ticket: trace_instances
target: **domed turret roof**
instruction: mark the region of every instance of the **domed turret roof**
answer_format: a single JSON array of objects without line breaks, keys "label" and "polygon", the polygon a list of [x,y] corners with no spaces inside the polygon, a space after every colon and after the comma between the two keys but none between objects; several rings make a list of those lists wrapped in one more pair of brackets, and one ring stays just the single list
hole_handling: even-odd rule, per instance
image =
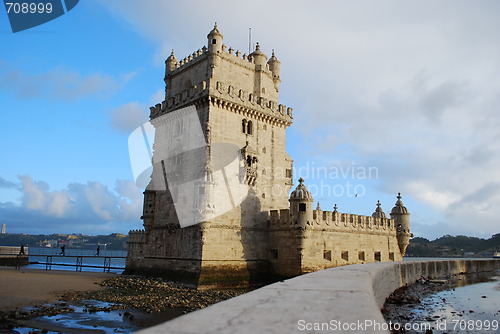
[{"label": "domed turret roof", "polygon": [[170,56],[166,59],[166,62],[170,62],[177,63],[177,60],[174,54],[174,50],[172,49]]},{"label": "domed turret roof", "polygon": [[272,51],[272,55],[268,62],[269,63],[280,63],[280,62],[275,55],[274,48]]},{"label": "domed turret roof", "polygon": [[372,215],[372,217],[379,218],[386,218],[386,214],[382,210],[380,201],[377,202],[377,207],[375,211]]},{"label": "domed turret roof", "polygon": [[408,214],[408,211],[401,200],[402,197],[401,196],[399,192],[397,198],[398,199],[395,205],[391,211],[391,214]]},{"label": "domed turret roof", "polygon": [[313,201],[313,197],[312,195],[307,189],[303,183],[305,181],[301,178],[298,180],[299,184],[296,188],[290,195],[290,199],[293,200],[302,200]]},{"label": "domed turret roof", "polygon": [[258,41],[256,44],[255,52],[254,50],[250,55],[253,57],[260,56],[266,57],[264,58],[267,59],[267,57],[260,49],[260,45]]},{"label": "domed turret roof", "polygon": [[208,38],[212,38],[211,37],[216,35],[221,37],[222,39],[223,37],[223,36],[220,32],[217,26],[217,25],[216,21],[214,27],[207,36]]}]

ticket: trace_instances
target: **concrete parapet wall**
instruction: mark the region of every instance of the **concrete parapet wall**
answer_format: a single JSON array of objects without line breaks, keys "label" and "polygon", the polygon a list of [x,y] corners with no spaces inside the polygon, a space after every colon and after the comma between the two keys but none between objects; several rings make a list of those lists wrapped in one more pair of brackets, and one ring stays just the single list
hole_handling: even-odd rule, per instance
[{"label": "concrete parapet wall", "polygon": [[380,310],[389,294],[396,289],[408,283],[413,283],[421,276],[440,277],[462,273],[484,272],[500,269],[500,260],[489,260],[449,260],[373,263],[340,267],[323,270],[266,286],[248,293],[183,316],[139,332],[144,334],[167,333],[175,334],[214,333],[288,333],[313,332],[315,326],[322,326],[322,330],[317,331],[346,332],[336,328],[344,324],[348,324],[356,328],[348,333],[391,333],[385,327],[385,321]]},{"label": "concrete parapet wall", "polygon": [[0,266],[18,266],[25,265],[29,264],[28,251],[28,247],[24,247],[24,255],[19,255],[21,247],[19,246],[0,246]]},{"label": "concrete parapet wall", "polygon": [[[19,255],[21,247],[19,246],[0,246],[0,257],[11,257]],[[24,247],[25,255],[28,254],[28,247]]]}]

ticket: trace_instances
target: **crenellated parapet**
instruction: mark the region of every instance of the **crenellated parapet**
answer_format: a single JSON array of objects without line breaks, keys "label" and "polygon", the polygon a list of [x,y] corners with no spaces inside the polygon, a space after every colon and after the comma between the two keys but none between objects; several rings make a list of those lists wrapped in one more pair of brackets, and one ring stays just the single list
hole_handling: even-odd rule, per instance
[{"label": "crenellated parapet", "polygon": [[130,232],[129,230],[128,242],[129,244],[134,243],[146,243],[146,238],[147,236],[145,231],[143,230],[131,230]]},{"label": "crenellated parapet", "polygon": [[[240,114],[260,120],[287,126],[291,125],[293,118],[293,108],[280,104],[276,102],[249,92],[233,85],[227,85],[223,82],[218,81],[215,85],[216,88],[215,93],[211,93],[208,101],[212,104]],[[167,100],[150,107],[150,119],[152,120],[160,116],[175,110],[185,105],[191,104],[203,97],[208,96],[208,89],[206,81],[202,81],[168,98]]]},{"label": "crenellated parapet", "polygon": [[[166,76],[174,76],[186,68],[195,64],[200,61],[204,60],[210,54],[206,46],[203,47],[193,52],[193,53],[178,61],[175,57],[173,50],[169,60],[167,57],[166,63],[171,63],[172,65],[167,67]],[[236,65],[251,69],[255,69],[255,58],[252,54],[248,55],[245,53],[242,54],[239,50],[235,50],[231,47],[227,48],[226,45],[222,44],[221,51],[217,53],[218,56]],[[268,71],[271,75],[278,70],[275,64],[277,60],[273,52],[274,60],[272,57],[272,61],[265,64],[264,67],[259,69]]]},{"label": "crenellated parapet", "polygon": [[193,65],[206,59],[208,54],[208,50],[205,45],[203,47],[194,52],[188,56],[178,61],[177,60],[174,55],[173,50],[172,53],[166,61],[167,66],[166,69],[166,77],[174,76],[182,71],[188,67]]},{"label": "crenellated parapet", "polygon": [[208,87],[206,81],[201,81],[189,87],[184,89],[173,96],[168,97],[166,100],[161,103],[159,103],[154,106],[150,107],[150,120],[170,112],[187,105],[191,104],[196,101],[203,97],[208,96]]},{"label": "crenellated parapet", "polygon": [[[313,210],[312,221],[308,221],[302,224],[304,229],[312,229],[333,230],[337,231],[341,230],[347,232],[355,232],[359,233],[363,231],[369,232],[388,233],[396,233],[396,228],[394,219],[384,218],[337,212],[336,210],[332,211]],[[293,217],[288,209],[284,210],[274,210],[270,211],[270,228],[279,229],[289,227],[297,227],[301,225],[298,221],[294,221]]]},{"label": "crenellated parapet", "polygon": [[287,126],[291,125],[293,118],[293,108],[280,104],[276,101],[267,98],[248,91],[242,88],[221,81],[217,81],[214,86],[215,90],[211,90],[210,99],[211,103],[238,113],[244,114],[246,116],[255,118],[260,120],[272,122],[274,121]]}]

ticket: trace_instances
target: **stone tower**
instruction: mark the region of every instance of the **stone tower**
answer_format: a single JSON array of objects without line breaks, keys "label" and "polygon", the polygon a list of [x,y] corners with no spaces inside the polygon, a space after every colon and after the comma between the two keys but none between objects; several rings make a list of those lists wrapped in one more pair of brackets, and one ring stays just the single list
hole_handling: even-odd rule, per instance
[{"label": "stone tower", "polygon": [[274,52],[269,60],[258,43],[251,55],[243,54],[223,44],[223,36],[216,24],[207,37],[207,45],[179,61],[173,53],[165,60],[165,100],[150,109],[150,123],[155,129],[155,134],[151,168],[140,175],[150,181],[144,193],[143,230],[129,231],[128,273],[147,273],[192,283],[196,287],[247,285],[251,282],[293,276],[332,267],[357,263],[388,261],[401,261],[411,236],[409,214],[399,196],[390,218],[386,217],[379,201],[374,213],[370,216],[338,212],[336,204],[333,211],[323,211],[319,204],[313,209],[313,197],[300,178],[295,190],[288,195],[292,185],[292,160],[286,152],[286,128],[292,124],[292,109],[279,104],[280,63]]},{"label": "stone tower", "polygon": [[216,25],[207,36],[207,45],[178,61],[173,52],[165,61],[165,101],[151,108],[150,121],[155,128],[155,137],[151,180],[144,193],[143,230],[130,232],[127,268],[128,272],[147,272],[190,281],[197,285],[209,286],[213,283],[248,282],[268,272],[267,226],[270,211],[288,207],[288,193],[292,184],[292,160],[286,152],[286,128],[292,124],[292,109],[278,104],[280,77],[280,63],[274,52],[269,60],[257,44],[254,52],[248,55],[223,45],[223,36]]}]

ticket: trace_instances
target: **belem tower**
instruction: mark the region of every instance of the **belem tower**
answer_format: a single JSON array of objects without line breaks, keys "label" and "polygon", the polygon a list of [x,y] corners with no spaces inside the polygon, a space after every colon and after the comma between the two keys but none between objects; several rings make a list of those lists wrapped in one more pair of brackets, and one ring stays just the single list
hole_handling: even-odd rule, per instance
[{"label": "belem tower", "polygon": [[165,101],[151,108],[150,121],[155,130],[151,169],[146,174],[149,183],[144,193],[143,230],[130,231],[126,272],[158,275],[191,283],[198,287],[245,285],[254,282],[294,276],[327,268],[357,263],[384,261],[401,261],[411,237],[409,214],[399,195],[388,219],[379,202],[372,216],[340,213],[335,206],[333,211],[324,211],[318,206],[313,209],[313,198],[302,178],[293,192],[292,158],[286,153],[286,130],[292,123],[292,108],[279,104],[280,63],[274,52],[269,59],[261,50],[258,42],[253,53],[243,54],[223,45],[223,36],[216,25],[208,35],[207,45],[178,62],[173,52],[166,60],[165,83]]}]

